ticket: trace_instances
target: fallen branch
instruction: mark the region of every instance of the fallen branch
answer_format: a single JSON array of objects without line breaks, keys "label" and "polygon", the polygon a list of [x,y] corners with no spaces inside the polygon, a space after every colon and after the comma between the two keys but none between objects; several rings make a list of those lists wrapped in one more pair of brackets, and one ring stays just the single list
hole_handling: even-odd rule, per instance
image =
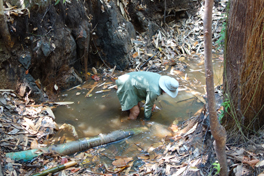
[{"label": "fallen branch", "polygon": [[6,157],[10,158],[13,160],[22,160],[25,162],[32,160],[33,158],[38,156],[44,153],[56,153],[60,155],[69,155],[78,152],[86,150],[90,148],[91,148],[109,143],[121,140],[128,137],[147,131],[149,129],[146,127],[139,127],[141,128],[137,128],[126,130],[119,130],[112,132],[108,134],[101,134],[96,137],[92,138],[85,138],[63,144],[55,145],[39,149],[34,149],[25,151],[6,153]]}]

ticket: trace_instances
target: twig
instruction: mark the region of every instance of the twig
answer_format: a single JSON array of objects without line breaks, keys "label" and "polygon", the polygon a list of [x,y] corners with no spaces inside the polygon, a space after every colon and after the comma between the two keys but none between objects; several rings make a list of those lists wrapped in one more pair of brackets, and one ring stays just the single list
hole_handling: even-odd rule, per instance
[{"label": "twig", "polygon": [[156,56],[158,52],[156,52],[153,56],[148,59],[145,63],[142,63],[144,64],[140,66],[139,70],[150,60],[155,56]]},{"label": "twig", "polygon": [[49,5],[46,10],[42,18],[41,22],[43,22],[44,18],[49,10],[51,5]]},{"label": "twig", "polygon": [[89,92],[84,96],[87,97],[88,97],[91,92],[93,91],[97,84],[97,83],[96,81],[94,85]]},{"label": "twig", "polygon": [[140,150],[146,152],[143,148],[135,143],[134,143],[139,149],[142,149]]},{"label": "twig", "polygon": [[110,75],[111,78],[116,68],[116,65],[115,65]]},{"label": "twig", "polygon": [[67,90],[68,91],[69,91],[81,86],[81,84],[78,85],[73,87]]}]

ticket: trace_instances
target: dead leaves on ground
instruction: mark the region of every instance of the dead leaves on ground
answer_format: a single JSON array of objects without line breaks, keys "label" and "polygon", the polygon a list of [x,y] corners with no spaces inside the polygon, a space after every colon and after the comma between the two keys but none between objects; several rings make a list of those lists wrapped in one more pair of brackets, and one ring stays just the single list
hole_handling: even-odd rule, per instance
[{"label": "dead leaves on ground", "polygon": [[[67,105],[72,103],[70,102],[46,102],[42,104],[38,105],[32,104],[28,104],[25,100],[20,98],[11,90],[5,90],[1,89],[0,92],[0,132],[2,137],[0,144],[2,151],[6,152],[15,151],[34,149],[39,149],[46,146],[50,143],[49,139],[56,131],[60,130],[58,126],[55,121],[55,116],[51,109],[59,105]],[[20,164],[14,163],[14,160],[7,163],[10,165],[6,171],[6,174],[12,174],[19,173],[22,174],[26,172],[31,173],[30,171],[26,171],[22,169]],[[8,158],[6,161],[4,159],[3,163],[8,162]],[[35,103],[32,100],[31,103]],[[53,157],[57,157],[54,154]],[[17,168],[20,168],[18,172]]]},{"label": "dead leaves on ground", "polygon": [[115,166],[120,168],[121,167],[126,167],[131,160],[132,162],[133,158],[131,157],[115,157],[118,159],[114,161],[111,163]]}]

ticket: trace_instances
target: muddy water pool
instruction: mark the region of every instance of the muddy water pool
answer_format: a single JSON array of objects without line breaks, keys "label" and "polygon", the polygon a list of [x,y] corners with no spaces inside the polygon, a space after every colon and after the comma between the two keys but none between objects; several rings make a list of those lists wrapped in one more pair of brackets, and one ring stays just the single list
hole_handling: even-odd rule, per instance
[{"label": "muddy water pool", "polygon": [[[110,145],[104,146],[104,156],[109,156],[100,159],[107,163],[111,162],[111,156],[123,156],[136,157],[142,152],[135,144],[140,145],[140,149],[147,150],[150,146],[161,145],[161,142],[166,135],[170,135],[167,129],[174,121],[180,122],[192,117],[196,111],[203,107],[204,105],[194,94],[193,92],[205,93],[205,84],[204,65],[199,58],[187,62],[188,65],[184,72],[172,70],[170,68],[160,74],[172,76],[178,80],[180,84],[180,90],[177,97],[173,99],[166,94],[159,96],[155,104],[161,109],[152,113],[151,120],[146,124],[151,124],[150,130],[144,133]],[[103,89],[99,87],[93,90],[91,97],[85,98],[85,96],[89,90],[83,89],[75,89],[68,91],[63,91],[58,100],[59,101],[71,101],[75,103],[73,104],[65,106],[60,106],[53,110],[56,117],[56,122],[60,125],[66,123],[74,126],[78,134],[79,138],[95,136],[101,133],[107,133],[121,129],[128,129],[145,126],[140,119],[144,117],[143,109],[142,109],[138,119],[133,121],[131,120],[125,120],[128,115],[128,112],[122,112],[115,90],[113,89],[107,92],[96,94],[95,92]],[[215,85],[218,85],[222,83],[222,68],[223,64],[220,59],[214,59],[214,75]],[[69,134],[61,134],[68,136],[68,140],[73,140]],[[86,82],[86,84],[93,84],[93,80]],[[216,55],[215,57],[217,58],[220,56]],[[98,83],[99,85],[102,81]]]}]

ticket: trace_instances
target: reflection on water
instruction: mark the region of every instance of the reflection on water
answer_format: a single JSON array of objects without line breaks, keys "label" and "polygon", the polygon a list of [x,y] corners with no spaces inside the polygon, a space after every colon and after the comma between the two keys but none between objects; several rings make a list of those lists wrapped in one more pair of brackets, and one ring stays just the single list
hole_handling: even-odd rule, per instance
[{"label": "reflection on water", "polygon": [[[133,137],[107,146],[107,150],[104,150],[105,157],[100,158],[107,163],[111,155],[121,156],[137,156],[142,152],[141,150],[147,151],[149,147],[161,142],[161,138],[169,134],[167,127],[171,125],[174,120],[181,121],[185,120],[192,116],[197,110],[203,107],[203,103],[198,100],[186,87],[189,87],[194,90],[203,94],[205,93],[205,84],[204,65],[199,64],[201,60],[196,60],[188,62],[189,68],[188,66],[183,75],[169,75],[176,78],[180,83],[180,88],[186,89],[183,91],[179,91],[178,96],[174,99],[165,94],[159,96],[155,104],[162,110],[157,110],[153,113],[149,123],[155,123],[148,132]],[[138,120],[131,121],[133,120],[123,121],[129,114],[126,112],[122,112],[116,93],[114,89],[108,92],[97,94],[94,93],[102,88],[95,88],[90,98],[84,98],[88,90],[80,90],[76,89],[63,92],[58,101],[72,101],[75,103],[70,105],[57,107],[54,111],[56,118],[56,122],[60,125],[67,123],[72,125],[76,128],[79,138],[93,136],[95,136],[101,133],[107,133],[121,129],[129,129],[143,126],[141,119],[142,119],[144,115],[143,110],[141,110]],[[214,62],[214,66],[215,72],[214,76],[216,85],[221,84],[222,72],[221,73],[222,64],[219,60]],[[169,74],[170,70],[169,69],[162,74]],[[68,96],[61,96],[66,94]]]}]

